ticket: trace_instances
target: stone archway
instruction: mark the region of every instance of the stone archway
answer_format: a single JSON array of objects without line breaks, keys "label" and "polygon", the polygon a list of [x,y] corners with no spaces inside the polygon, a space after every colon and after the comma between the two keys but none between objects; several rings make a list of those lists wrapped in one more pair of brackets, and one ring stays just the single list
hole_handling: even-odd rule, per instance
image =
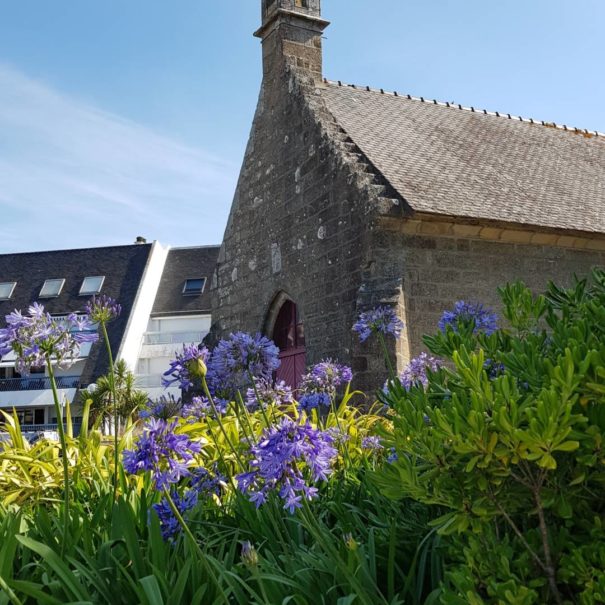
[{"label": "stone archway", "polygon": [[299,386],[301,378],[306,368],[306,354],[304,326],[300,316],[298,307],[292,299],[282,292],[276,296],[267,317],[266,332],[273,340],[280,350],[280,366],[276,372],[276,380],[282,380],[289,386],[295,389]]}]

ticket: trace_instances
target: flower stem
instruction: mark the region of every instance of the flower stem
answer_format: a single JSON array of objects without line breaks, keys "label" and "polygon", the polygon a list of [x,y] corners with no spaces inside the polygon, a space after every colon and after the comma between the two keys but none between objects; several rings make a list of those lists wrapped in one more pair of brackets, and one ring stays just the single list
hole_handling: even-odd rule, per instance
[{"label": "flower stem", "polygon": [[105,322],[101,320],[100,324],[109,360],[109,385],[112,399],[113,407],[114,441],[114,465],[113,488],[113,500],[115,501],[117,497],[118,479],[119,448],[118,429],[118,403],[116,394],[115,381],[114,362]]},{"label": "flower stem", "polygon": [[[254,377],[248,368],[247,373],[252,384],[259,407],[266,424],[267,429],[271,425],[264,409],[264,405],[257,387]],[[275,423],[276,421],[275,414],[273,414]]]},{"label": "flower stem", "polygon": [[[246,439],[251,446],[254,441],[254,433],[249,416],[249,414],[244,402],[240,391],[238,389],[236,397],[238,399],[235,403],[235,412],[244,433]],[[246,425],[249,432],[249,434],[246,430]],[[245,422],[243,422],[242,418],[245,418]],[[240,409],[242,414],[240,417]]]},{"label": "flower stem", "polygon": [[229,604],[226,596],[222,590],[216,576],[210,567],[206,556],[200,547],[198,543],[174,502],[167,487],[163,491],[166,499],[175,517],[182,528],[185,534],[196,551],[204,567],[214,583],[218,592],[221,596],[224,603]]},{"label": "flower stem", "polygon": [[213,411],[219,427],[225,439],[231,450],[235,456],[242,470],[246,469],[245,468],[243,462],[238,452],[234,446],[227,433],[220,418],[219,412],[216,407],[212,396],[209,390],[205,376],[202,376],[202,383],[203,389],[208,399]]},{"label": "flower stem", "polygon": [[63,417],[54,372],[50,355],[46,355],[46,360],[53,396],[55,411],[57,418],[58,431],[61,445],[61,454],[63,466],[64,494],[64,534],[61,543],[61,558],[64,555],[69,527],[69,507],[70,503],[69,482],[68,457],[66,438],[63,422]]},{"label": "flower stem", "polygon": [[392,382],[395,378],[395,372],[393,367],[392,362],[386,343],[384,336],[381,332],[378,332],[378,336],[381,343],[384,354],[387,367],[389,374],[389,378]]}]

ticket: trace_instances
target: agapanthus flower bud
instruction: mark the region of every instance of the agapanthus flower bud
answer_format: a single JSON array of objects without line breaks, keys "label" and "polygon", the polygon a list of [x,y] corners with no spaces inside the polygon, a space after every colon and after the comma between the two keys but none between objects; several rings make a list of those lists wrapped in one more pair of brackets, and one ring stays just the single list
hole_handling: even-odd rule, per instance
[{"label": "agapanthus flower bud", "polygon": [[248,567],[257,567],[259,558],[258,554],[255,548],[250,541],[246,541],[242,543],[241,556],[242,562]]},{"label": "agapanthus flower bud", "polygon": [[205,376],[207,371],[206,363],[209,353],[207,349],[195,344],[184,345],[182,353],[177,353],[174,360],[171,361],[169,369],[163,374],[162,383],[164,387],[168,387],[177,382],[183,391],[189,390]]},{"label": "agapanthus flower bud", "polygon": [[349,532],[348,532],[343,535],[343,540],[348,550],[353,551],[357,550],[358,546],[358,544],[351,533]]}]

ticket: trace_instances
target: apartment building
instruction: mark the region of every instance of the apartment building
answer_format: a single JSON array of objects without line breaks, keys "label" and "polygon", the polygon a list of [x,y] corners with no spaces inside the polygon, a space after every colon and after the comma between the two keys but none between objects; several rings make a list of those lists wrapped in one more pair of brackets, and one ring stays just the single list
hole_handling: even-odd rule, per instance
[{"label": "apartment building", "polygon": [[[122,359],[137,376],[137,385],[154,399],[162,395],[161,377],[174,353],[185,344],[201,341],[211,326],[207,284],[218,255],[218,247],[168,248],[157,242],[149,243],[138,237],[134,245],[0,255],[0,325],[4,325],[6,315],[16,309],[24,310],[34,302],[40,302],[53,317],[59,318],[70,313],[83,313],[86,303],[92,295],[105,294],[119,301],[122,307],[122,315],[108,326],[108,333],[115,359]],[[35,370],[28,376],[22,376],[14,369],[15,355],[9,354],[0,359],[0,409],[16,412],[25,429],[35,431],[55,429],[57,424],[49,378],[43,369]],[[78,361],[66,369],[56,368],[57,384],[61,401],[77,402],[78,392],[92,384],[108,370],[108,360],[104,345],[100,343],[83,345]],[[74,408],[74,423],[81,421],[77,404]],[[171,395],[180,396],[178,389],[170,389]]]}]

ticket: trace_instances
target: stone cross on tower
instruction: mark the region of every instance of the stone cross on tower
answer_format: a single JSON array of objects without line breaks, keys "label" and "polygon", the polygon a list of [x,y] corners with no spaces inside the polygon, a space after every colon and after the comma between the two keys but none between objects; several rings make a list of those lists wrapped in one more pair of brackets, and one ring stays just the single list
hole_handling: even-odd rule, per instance
[{"label": "stone cross on tower", "polygon": [[321,0],[262,0],[262,27],[254,33],[263,42],[263,73],[266,84],[283,73],[284,63],[305,71],[316,80],[322,80],[322,49],[321,34],[330,23],[321,18]]}]

